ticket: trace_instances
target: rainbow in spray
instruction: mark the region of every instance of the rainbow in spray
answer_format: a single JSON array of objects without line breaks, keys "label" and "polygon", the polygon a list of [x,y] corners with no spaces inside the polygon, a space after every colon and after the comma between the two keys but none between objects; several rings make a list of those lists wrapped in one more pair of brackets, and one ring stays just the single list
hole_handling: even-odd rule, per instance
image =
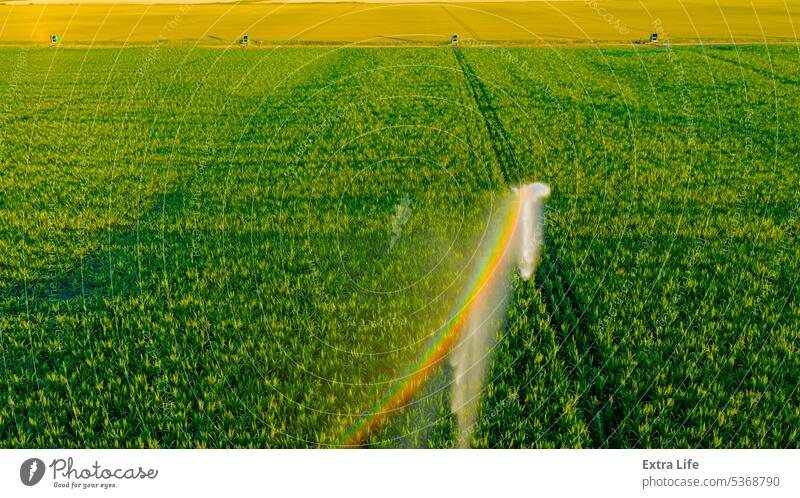
[{"label": "rainbow in spray", "polygon": [[[526,279],[532,274],[539,257],[539,248],[542,238],[542,202],[550,193],[549,187],[539,182],[513,189],[509,199],[502,204],[480,257],[471,276],[445,321],[401,377],[361,419],[347,430],[340,439],[342,446],[350,447],[362,444],[369,434],[381,427],[392,413],[404,407],[426,381],[445,356],[462,340],[462,331],[476,321],[473,313],[509,278],[509,262],[516,258],[519,265],[521,275]],[[459,427],[459,444],[464,445],[464,440],[469,441],[471,427]],[[467,398],[470,405],[474,406],[475,394],[470,392]],[[474,330],[464,340],[480,337]],[[460,424],[473,418],[459,415]],[[453,411],[457,410],[459,406],[453,405]],[[470,369],[473,365],[466,365],[466,370]]]}]

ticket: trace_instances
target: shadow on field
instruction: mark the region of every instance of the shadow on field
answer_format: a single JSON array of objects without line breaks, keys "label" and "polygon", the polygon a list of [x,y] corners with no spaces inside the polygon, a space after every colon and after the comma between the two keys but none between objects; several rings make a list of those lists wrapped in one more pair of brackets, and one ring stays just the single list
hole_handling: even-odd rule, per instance
[{"label": "shadow on field", "polygon": [[[101,242],[107,249],[92,252],[77,260],[69,262],[58,262],[51,268],[40,273],[27,281],[17,280],[11,283],[10,292],[12,296],[27,296],[27,306],[43,311],[53,305],[83,298],[88,301],[108,299],[112,297],[119,299],[127,299],[131,293],[139,288],[137,283],[142,281],[141,269],[163,267],[162,262],[152,261],[153,256],[139,252],[142,247],[152,248],[163,245],[166,252],[178,241],[166,239],[165,233],[150,228],[160,224],[162,217],[181,216],[185,209],[185,192],[179,189],[160,196],[155,204],[141,215],[138,223],[121,230],[99,231],[87,237]],[[21,312],[25,306],[24,300],[20,300],[13,312]]]},{"label": "shadow on field", "polygon": [[158,197],[156,203],[149,209],[143,213],[138,223],[125,230],[111,233],[107,240],[111,245],[106,251],[90,254],[62,275],[58,287],[63,289],[60,299],[72,299],[87,295],[95,297],[111,298],[124,299],[128,299],[132,292],[138,291],[145,278],[142,274],[143,269],[162,269],[166,259],[159,261],[157,249],[149,254],[141,252],[142,247],[153,249],[163,247],[165,259],[167,253],[174,256],[170,246],[180,242],[173,238],[175,234],[151,229],[170,217],[179,217],[185,214],[187,193],[179,189]]}]

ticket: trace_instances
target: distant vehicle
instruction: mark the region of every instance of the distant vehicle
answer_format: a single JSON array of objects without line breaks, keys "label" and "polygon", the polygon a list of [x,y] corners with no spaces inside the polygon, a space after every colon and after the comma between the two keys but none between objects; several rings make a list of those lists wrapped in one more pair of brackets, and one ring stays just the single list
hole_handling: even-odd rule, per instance
[{"label": "distant vehicle", "polygon": [[458,34],[453,34],[451,37],[451,44],[456,45],[460,44],[459,43],[459,38]]},{"label": "distant vehicle", "polygon": [[649,37],[649,41],[650,43],[654,43],[658,41],[658,33],[651,33]]},{"label": "distant vehicle", "polygon": [[244,46],[248,45],[250,40],[248,35],[244,35],[240,41],[240,45]]},{"label": "distant vehicle", "polygon": [[50,41],[52,44],[56,44],[60,42],[60,38],[59,35],[57,35],[53,34],[55,35],[50,35]]}]

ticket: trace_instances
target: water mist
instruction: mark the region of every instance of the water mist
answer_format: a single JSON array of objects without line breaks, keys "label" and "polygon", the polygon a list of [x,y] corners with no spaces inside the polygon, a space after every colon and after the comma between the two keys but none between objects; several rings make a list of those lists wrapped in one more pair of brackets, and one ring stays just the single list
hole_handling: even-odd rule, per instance
[{"label": "water mist", "polygon": [[491,214],[485,234],[475,254],[479,256],[469,278],[445,321],[401,376],[367,412],[341,436],[340,445],[348,447],[362,445],[367,436],[380,428],[394,411],[404,408],[430,378],[442,360],[449,355],[454,377],[451,387],[451,410],[456,416],[458,424],[457,444],[462,447],[469,447],[476,419],[479,397],[484,387],[486,374],[497,334],[504,322],[510,293],[513,272],[516,265],[522,279],[527,280],[533,275],[539,260],[543,235],[543,202],[550,194],[549,185],[533,182],[511,190]]},{"label": "water mist", "polygon": [[534,274],[540,258],[544,231],[543,202],[550,194],[549,186],[542,183],[530,183],[511,190],[500,209],[500,216],[492,216],[487,232],[489,236],[479,250],[480,257],[473,291],[466,309],[467,316],[457,342],[449,356],[454,375],[451,391],[451,409],[457,419],[457,433],[456,442],[462,449],[470,446],[473,428],[476,421],[480,395],[484,388],[485,378],[498,332],[504,323],[510,295],[511,278],[515,265],[521,278],[526,281]]}]

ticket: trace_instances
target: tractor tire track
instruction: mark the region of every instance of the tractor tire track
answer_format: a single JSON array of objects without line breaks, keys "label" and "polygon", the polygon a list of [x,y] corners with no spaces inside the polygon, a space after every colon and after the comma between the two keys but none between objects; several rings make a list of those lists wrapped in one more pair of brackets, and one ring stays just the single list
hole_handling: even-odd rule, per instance
[{"label": "tractor tire track", "polygon": [[510,172],[514,171],[517,164],[516,155],[512,144],[508,139],[508,133],[505,129],[485,86],[470,65],[461,49],[458,46],[451,48],[469,86],[473,98],[485,124],[499,168],[501,176],[501,182],[507,186],[511,180]]},{"label": "tractor tire track", "polygon": [[459,18],[450,10],[444,5],[441,5],[441,7],[457,24],[463,28],[465,32],[469,33],[472,38],[476,40],[480,40],[478,34],[468,25]]}]

